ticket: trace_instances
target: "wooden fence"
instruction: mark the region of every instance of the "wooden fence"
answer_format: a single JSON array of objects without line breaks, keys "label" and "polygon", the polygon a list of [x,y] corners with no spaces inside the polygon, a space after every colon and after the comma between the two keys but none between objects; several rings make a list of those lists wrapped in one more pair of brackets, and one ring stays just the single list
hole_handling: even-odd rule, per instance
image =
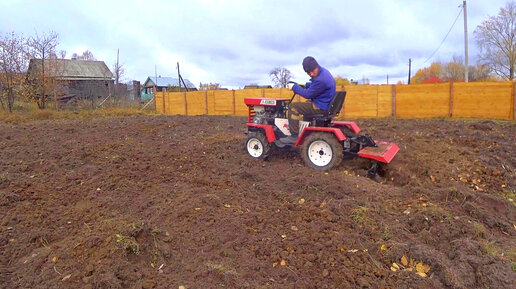
[{"label": "wooden fence", "polygon": [[[392,116],[406,118],[428,118],[439,117],[480,118],[514,120],[516,91],[514,82],[476,82],[474,83],[450,83],[428,84],[394,85],[357,85],[338,87],[337,90],[347,90],[347,96],[340,117],[349,118],[371,118]],[[157,92],[155,96],[156,111],[165,114],[198,115],[247,115],[248,109],[244,102],[244,98],[252,97],[259,98],[288,98],[292,97],[292,91],[285,89],[247,89],[243,90],[226,90],[183,92]],[[295,96],[298,101],[299,96]]]}]

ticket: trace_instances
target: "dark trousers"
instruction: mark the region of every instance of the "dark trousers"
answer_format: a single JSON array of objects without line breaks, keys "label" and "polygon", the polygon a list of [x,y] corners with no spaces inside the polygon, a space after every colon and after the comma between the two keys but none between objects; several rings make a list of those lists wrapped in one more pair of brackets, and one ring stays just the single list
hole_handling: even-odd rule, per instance
[{"label": "dark trousers", "polygon": [[299,133],[299,122],[302,118],[302,115],[309,114],[318,114],[325,113],[325,111],[318,108],[311,102],[294,102],[289,105],[289,113],[288,117],[289,127],[291,134],[297,136]]}]

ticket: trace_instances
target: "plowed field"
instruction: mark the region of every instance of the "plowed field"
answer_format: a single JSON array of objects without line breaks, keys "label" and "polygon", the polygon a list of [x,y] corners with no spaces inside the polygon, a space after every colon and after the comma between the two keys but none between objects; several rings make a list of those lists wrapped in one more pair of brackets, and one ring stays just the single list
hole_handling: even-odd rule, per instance
[{"label": "plowed field", "polygon": [[357,120],[358,125],[376,139],[399,143],[400,152],[386,168],[380,183],[365,177],[367,160],[344,160],[339,167],[328,172],[315,171],[304,165],[298,151],[274,152],[267,161],[251,159],[243,149],[246,118],[225,116],[138,116],[121,118],[41,121],[16,124],[0,124],[0,288],[516,288],[516,122],[391,119]]}]

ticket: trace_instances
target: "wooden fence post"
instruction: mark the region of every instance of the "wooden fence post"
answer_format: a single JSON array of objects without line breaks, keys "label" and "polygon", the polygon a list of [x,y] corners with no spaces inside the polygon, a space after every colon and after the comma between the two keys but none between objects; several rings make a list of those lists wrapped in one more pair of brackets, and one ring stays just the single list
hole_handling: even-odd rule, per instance
[{"label": "wooden fence post", "polygon": [[208,97],[207,90],[205,90],[205,114],[208,115]]},{"label": "wooden fence post", "polygon": [[392,116],[395,117],[396,115],[396,85],[393,84],[392,87]]},{"label": "wooden fence post", "polygon": [[[162,90],[162,96],[163,110],[163,114],[166,114],[165,107],[165,92],[166,91]],[[157,95],[157,91],[156,90],[154,91],[155,95]]]},{"label": "wooden fence post", "polygon": [[187,97],[186,92],[183,92],[184,105],[184,109],[185,113],[183,114],[188,115],[187,110]]},{"label": "wooden fence post", "polygon": [[454,85],[453,81],[450,81],[449,100],[449,117],[453,117],[453,113],[454,97]]},{"label": "wooden fence post", "polygon": [[512,119],[515,120],[516,120],[516,82],[513,82],[513,99],[512,103],[513,111]]},{"label": "wooden fence post", "polygon": [[235,94],[235,90],[232,90],[232,101],[233,105],[232,114],[235,115],[236,113],[236,103]]}]

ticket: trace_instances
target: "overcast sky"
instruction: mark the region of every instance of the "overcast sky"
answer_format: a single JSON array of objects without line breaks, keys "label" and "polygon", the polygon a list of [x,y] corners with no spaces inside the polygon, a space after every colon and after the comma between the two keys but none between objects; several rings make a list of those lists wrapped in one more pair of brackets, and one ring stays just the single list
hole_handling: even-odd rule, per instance
[{"label": "overcast sky", "polygon": [[[72,0],[0,0],[0,33],[15,32],[26,37],[55,31],[60,36],[58,50],[65,50],[69,59],[73,53],[81,54],[86,50],[91,51],[96,59],[105,61],[111,69],[116,61],[117,49],[120,49],[120,61],[125,67],[124,81],[137,80],[144,82],[147,77],[157,75],[177,77],[176,65],[179,61],[182,77],[191,80],[198,88],[199,83],[220,83],[222,87],[241,88],[247,84],[272,84],[268,74],[274,67],[284,67],[290,70],[297,81],[307,81],[309,77],[302,71],[301,60],[308,55],[314,56],[321,66],[328,68],[333,75],[358,80],[366,78],[373,84],[382,84],[400,81],[407,82],[409,57],[412,59],[412,76],[420,68],[427,67],[434,61],[449,62],[454,55],[464,57],[464,16],[460,13],[463,0],[339,0],[297,1],[267,0],[192,0],[146,1],[126,0],[122,1]],[[467,15],[470,65],[476,64],[478,50],[473,33],[476,27],[490,16],[495,16],[508,1],[504,0],[467,0]],[[440,46],[449,30],[449,36]]]}]

